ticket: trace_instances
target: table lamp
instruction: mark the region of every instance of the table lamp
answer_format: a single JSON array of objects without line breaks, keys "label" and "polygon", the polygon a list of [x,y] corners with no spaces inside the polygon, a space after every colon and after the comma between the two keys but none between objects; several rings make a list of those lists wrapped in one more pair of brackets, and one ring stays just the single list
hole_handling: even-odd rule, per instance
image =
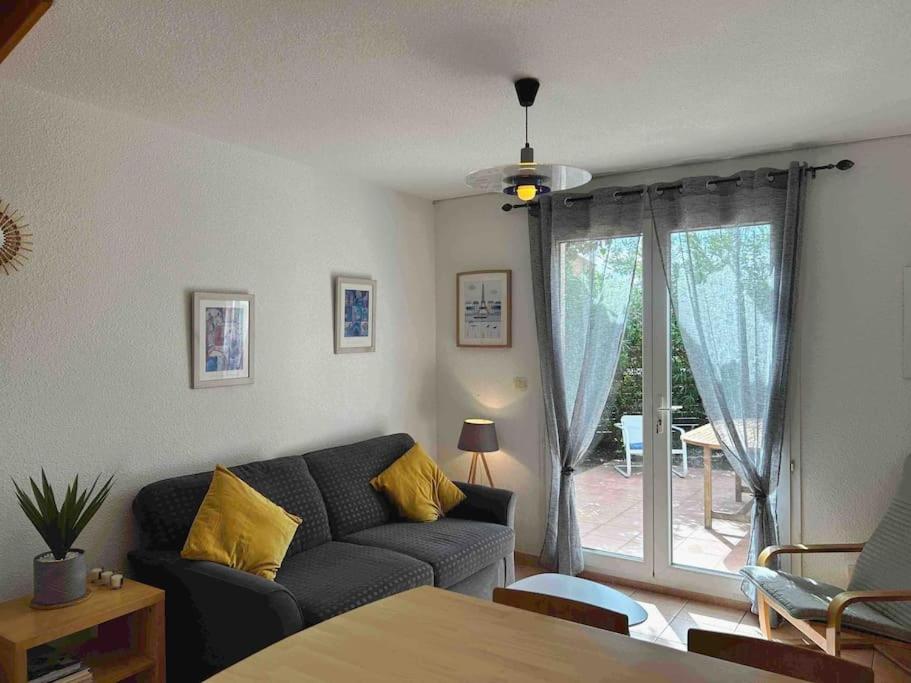
[{"label": "table lamp", "polygon": [[494,422],[490,420],[477,418],[471,418],[464,421],[458,445],[459,450],[472,452],[472,458],[469,472],[468,483],[476,484],[478,463],[479,459],[485,470],[490,486],[494,486],[488,465],[485,457],[485,453],[499,450],[497,436]]}]

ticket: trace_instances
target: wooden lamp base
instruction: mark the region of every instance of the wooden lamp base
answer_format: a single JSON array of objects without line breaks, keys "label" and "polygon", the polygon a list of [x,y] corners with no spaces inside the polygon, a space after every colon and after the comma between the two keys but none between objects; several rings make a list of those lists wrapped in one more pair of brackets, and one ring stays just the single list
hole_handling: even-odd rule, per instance
[{"label": "wooden lamp base", "polygon": [[477,483],[478,463],[479,459],[483,465],[490,487],[494,487],[494,485],[485,455],[483,452],[473,452],[469,472],[468,483],[474,484]]}]

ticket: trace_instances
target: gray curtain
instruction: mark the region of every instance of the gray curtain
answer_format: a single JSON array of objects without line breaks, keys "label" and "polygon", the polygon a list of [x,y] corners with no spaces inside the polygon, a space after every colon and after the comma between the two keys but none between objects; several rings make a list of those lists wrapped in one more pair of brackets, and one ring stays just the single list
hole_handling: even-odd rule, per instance
[{"label": "gray curtain", "polygon": [[[754,564],[760,550],[779,541],[776,498],[785,432],[787,385],[796,294],[802,206],[806,183],[806,166],[792,162],[786,175],[771,175],[772,168],[740,172],[736,183],[713,184],[714,177],[687,178],[679,190],[661,190],[659,185],[649,188],[650,212],[659,243],[672,306],[703,405],[728,461],[752,491],[753,500],[748,564]],[[754,588],[745,582],[742,590],[754,601]]]},{"label": "gray curtain", "polygon": [[561,197],[543,196],[529,214],[530,241],[533,287],[544,399],[545,443],[551,466],[550,492],[544,545],[540,560],[546,566],[571,576],[582,571],[584,564],[575,505],[574,469],[588,450],[609,397],[618,362],[626,321],[631,289],[638,265],[646,202],[640,197],[614,197],[615,187],[595,191],[592,201],[566,205]]}]

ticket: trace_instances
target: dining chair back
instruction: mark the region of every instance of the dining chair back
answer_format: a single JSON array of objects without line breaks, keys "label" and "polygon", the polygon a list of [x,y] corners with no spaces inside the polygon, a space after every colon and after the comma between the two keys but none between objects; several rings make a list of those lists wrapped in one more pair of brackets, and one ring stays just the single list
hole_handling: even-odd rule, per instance
[{"label": "dining chair back", "polygon": [[874,683],[873,670],[859,664],[828,655],[822,652],[782,643],[745,636],[690,628],[688,635],[688,651],[693,652],[814,683]]},{"label": "dining chair back", "polygon": [[492,598],[495,603],[533,612],[629,636],[629,625],[627,615],[604,608],[578,601],[534,592],[495,587]]}]

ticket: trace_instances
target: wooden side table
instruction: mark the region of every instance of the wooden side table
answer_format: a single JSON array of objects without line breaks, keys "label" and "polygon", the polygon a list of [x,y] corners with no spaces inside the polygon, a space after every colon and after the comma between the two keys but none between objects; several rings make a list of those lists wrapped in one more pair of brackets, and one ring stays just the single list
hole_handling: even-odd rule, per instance
[{"label": "wooden side table", "polygon": [[127,579],[120,590],[90,586],[91,595],[87,600],[71,606],[52,610],[36,610],[29,607],[31,595],[0,604],[0,679],[5,683],[27,683],[27,654],[29,649],[92,628],[97,628],[97,636],[79,648],[75,654],[92,669],[95,682],[113,683],[135,676],[137,680],[152,683],[162,683],[165,678],[164,591],[132,580]]}]

